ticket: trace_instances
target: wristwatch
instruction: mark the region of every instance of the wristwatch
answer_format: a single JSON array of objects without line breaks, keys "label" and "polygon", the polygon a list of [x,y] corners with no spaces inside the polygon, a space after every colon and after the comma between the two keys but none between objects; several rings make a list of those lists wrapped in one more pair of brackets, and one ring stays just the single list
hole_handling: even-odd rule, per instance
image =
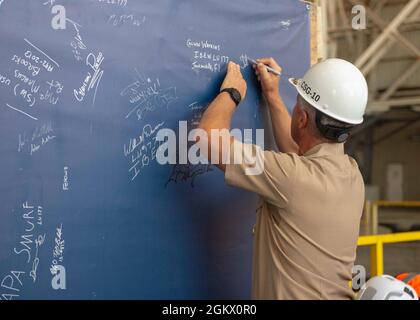
[{"label": "wristwatch", "polygon": [[236,106],[238,106],[242,99],[240,92],[237,89],[233,88],[226,88],[222,90],[221,89],[220,93],[225,92],[229,93],[230,96],[233,101],[235,102]]}]

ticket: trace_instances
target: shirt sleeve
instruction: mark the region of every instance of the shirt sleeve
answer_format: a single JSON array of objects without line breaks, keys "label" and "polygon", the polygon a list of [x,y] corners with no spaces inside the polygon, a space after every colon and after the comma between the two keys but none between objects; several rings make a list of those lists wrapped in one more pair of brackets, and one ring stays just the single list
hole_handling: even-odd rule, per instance
[{"label": "shirt sleeve", "polygon": [[298,155],[291,153],[278,153],[271,151],[263,151],[259,146],[251,144],[244,144],[236,140],[231,143],[228,164],[226,163],[225,180],[228,185],[241,188],[258,194],[268,202],[279,207],[286,207],[290,201],[294,189],[293,185],[296,168],[299,159]]}]

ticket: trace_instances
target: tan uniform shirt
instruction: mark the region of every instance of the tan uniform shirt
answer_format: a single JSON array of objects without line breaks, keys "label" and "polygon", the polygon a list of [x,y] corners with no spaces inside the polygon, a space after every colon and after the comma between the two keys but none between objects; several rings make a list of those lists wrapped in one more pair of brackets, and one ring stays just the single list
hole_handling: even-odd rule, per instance
[{"label": "tan uniform shirt", "polygon": [[250,158],[249,148],[264,158],[264,169],[261,175],[246,175],[244,164],[229,164],[226,168],[225,179],[228,184],[254,192],[261,196],[257,209],[257,218],[254,238],[252,299],[352,299],[353,295],[348,283],[351,279],[351,272],[355,258],[360,221],[364,200],[364,185],[362,177],[355,160],[345,154],[343,144],[327,143],[317,145],[302,156],[291,153],[277,153],[270,151],[264,151],[253,145],[244,145],[236,140],[231,146],[231,161],[233,161],[233,152],[244,152],[244,159]]}]

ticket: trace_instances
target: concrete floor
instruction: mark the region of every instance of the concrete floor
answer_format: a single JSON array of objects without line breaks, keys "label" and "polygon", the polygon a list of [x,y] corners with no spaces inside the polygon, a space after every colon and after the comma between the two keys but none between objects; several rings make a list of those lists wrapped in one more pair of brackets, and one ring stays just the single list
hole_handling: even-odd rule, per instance
[{"label": "concrete floor", "polygon": [[[420,272],[420,241],[416,242],[393,244],[384,244],[384,273],[395,276],[400,273],[409,272]],[[393,208],[380,208],[379,215],[379,233],[401,232],[414,231],[420,231],[420,208],[397,209]],[[369,255],[369,247],[364,246],[357,249],[357,256],[355,264],[364,266],[369,275],[370,256]]]}]

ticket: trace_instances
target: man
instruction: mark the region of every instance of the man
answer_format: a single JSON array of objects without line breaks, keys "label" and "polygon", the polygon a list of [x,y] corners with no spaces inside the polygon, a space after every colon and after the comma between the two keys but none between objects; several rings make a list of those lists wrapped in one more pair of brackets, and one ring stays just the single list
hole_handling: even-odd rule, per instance
[{"label": "man", "polygon": [[[279,77],[267,70],[268,66],[281,73],[279,65],[271,58],[262,58],[254,68],[270,111],[275,140],[280,152],[264,151],[257,146],[244,144],[225,134],[215,139],[211,134],[212,129],[230,129],[232,117],[238,104],[246,96],[246,85],[238,65],[231,62],[219,94],[204,113],[199,127],[205,130],[210,138],[209,154],[219,149],[219,160],[228,160],[226,164],[219,163],[218,167],[225,172],[225,179],[228,184],[254,192],[260,196],[254,238],[252,298],[257,299],[352,299],[353,294],[349,286],[356,251],[360,220],[364,201],[364,183],[356,162],[344,153],[343,141],[347,140],[351,127],[362,122],[367,102],[367,84],[359,70],[349,62],[338,59],[330,59],[313,66],[302,79],[289,79],[298,91],[297,102],[291,118],[279,94]],[[247,174],[247,162],[253,154],[263,161],[262,173],[258,175]],[[219,145],[226,139],[230,142],[230,152],[226,159]],[[243,154],[244,161],[238,165],[234,163],[234,154]]]}]

